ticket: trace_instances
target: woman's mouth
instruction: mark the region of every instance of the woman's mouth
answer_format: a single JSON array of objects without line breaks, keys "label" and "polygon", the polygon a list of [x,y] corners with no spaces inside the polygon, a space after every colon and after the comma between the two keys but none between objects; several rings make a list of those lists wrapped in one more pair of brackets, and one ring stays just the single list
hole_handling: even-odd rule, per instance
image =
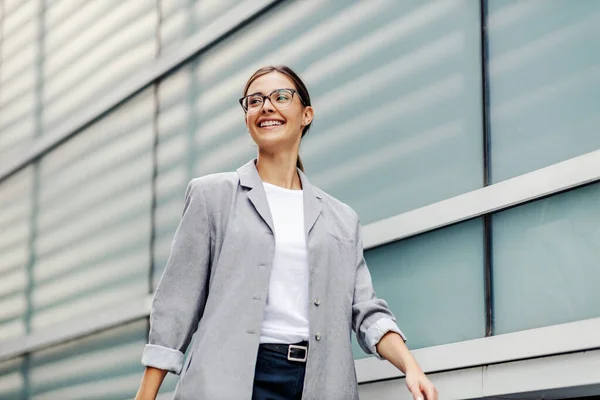
[{"label": "woman's mouth", "polygon": [[280,120],[264,120],[259,122],[258,126],[261,128],[268,129],[272,129],[285,125],[285,122],[284,122]]}]

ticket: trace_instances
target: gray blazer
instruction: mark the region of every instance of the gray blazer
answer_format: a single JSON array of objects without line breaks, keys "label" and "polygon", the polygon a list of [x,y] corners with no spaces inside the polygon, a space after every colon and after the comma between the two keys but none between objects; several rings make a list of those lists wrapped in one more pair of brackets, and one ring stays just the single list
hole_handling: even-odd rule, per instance
[{"label": "gray blazer", "polygon": [[[192,180],[187,187],[183,214],[173,240],[169,260],[154,295],[150,320],[149,344],[144,347],[142,364],[181,374],[175,393],[175,399],[238,400],[251,399],[256,359],[275,246],[273,223],[263,186],[255,165],[256,160],[252,160],[235,172],[210,175]],[[376,298],[363,254],[361,231],[358,216],[351,208],[310,184],[305,175],[298,171],[302,182],[309,265],[309,351],[302,399],[339,400],[359,399],[351,345],[351,328],[357,333],[358,342],[365,352],[378,356],[375,346],[381,337],[390,330],[402,335],[385,301]],[[194,345],[184,366],[184,354],[195,332]]]}]

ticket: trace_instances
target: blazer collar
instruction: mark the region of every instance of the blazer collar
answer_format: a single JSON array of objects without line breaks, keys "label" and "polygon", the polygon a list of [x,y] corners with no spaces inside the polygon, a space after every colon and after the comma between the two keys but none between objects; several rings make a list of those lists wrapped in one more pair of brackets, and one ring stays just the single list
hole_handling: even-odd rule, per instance
[{"label": "blazer collar", "polygon": [[[265,191],[260,177],[256,168],[256,159],[253,159],[236,170],[240,180],[240,185],[249,189],[247,196],[261,217],[269,227],[274,234],[274,227]],[[305,234],[307,238],[309,233],[319,217],[322,210],[322,196],[319,189],[313,186],[303,172],[299,169],[297,169],[301,181],[303,192],[304,213],[305,227]]]}]

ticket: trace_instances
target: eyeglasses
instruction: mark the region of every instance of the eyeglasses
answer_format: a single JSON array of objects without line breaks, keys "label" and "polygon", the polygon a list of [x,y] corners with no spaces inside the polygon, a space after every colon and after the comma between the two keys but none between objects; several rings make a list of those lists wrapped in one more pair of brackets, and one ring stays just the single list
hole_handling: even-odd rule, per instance
[{"label": "eyeglasses", "polygon": [[239,101],[244,111],[249,114],[254,114],[259,112],[262,108],[267,98],[268,98],[273,106],[278,109],[285,109],[292,103],[294,94],[298,96],[303,105],[306,105],[304,101],[295,89],[284,88],[275,90],[268,95],[264,95],[256,93],[245,96],[239,99]]}]

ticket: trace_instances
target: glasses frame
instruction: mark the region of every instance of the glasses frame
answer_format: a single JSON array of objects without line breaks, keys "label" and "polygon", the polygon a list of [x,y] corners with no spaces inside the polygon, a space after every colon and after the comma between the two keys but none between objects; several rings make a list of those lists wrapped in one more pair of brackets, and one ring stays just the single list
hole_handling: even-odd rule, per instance
[{"label": "glasses frame", "polygon": [[[302,97],[297,90],[290,88],[280,88],[276,89],[267,95],[263,95],[259,93],[255,93],[244,96],[239,99],[239,103],[246,114],[248,113],[248,109],[244,107],[244,99],[255,96],[260,96],[262,99],[262,104],[260,109],[253,113],[254,114],[260,112],[264,106],[264,104],[268,98],[274,108],[279,109],[269,98],[275,93],[282,90],[289,90],[292,94],[292,101],[290,101],[290,106],[293,101],[294,94],[296,95],[303,105],[306,106],[306,104]],[[288,107],[287,105],[284,109]]]}]

